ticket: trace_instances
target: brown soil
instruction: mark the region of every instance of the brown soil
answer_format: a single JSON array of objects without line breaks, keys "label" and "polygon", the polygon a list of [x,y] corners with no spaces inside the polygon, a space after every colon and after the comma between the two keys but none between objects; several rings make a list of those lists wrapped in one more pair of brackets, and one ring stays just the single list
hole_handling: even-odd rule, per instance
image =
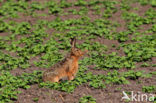
[{"label": "brown soil", "polygon": [[[19,94],[18,95],[18,99],[14,102],[17,103],[77,103],[79,102],[79,98],[84,96],[87,95],[91,95],[95,98],[97,103],[126,103],[122,101],[121,100],[122,96],[122,91],[142,91],[142,84],[147,85],[156,85],[156,80],[153,76],[153,78],[140,78],[136,81],[130,80],[130,84],[124,85],[110,85],[105,89],[94,89],[90,87],[86,84],[78,86],[74,91],[73,93],[68,93],[60,91],[48,89],[49,88],[39,88],[37,84],[30,86],[32,87],[26,90],[24,89],[18,89],[23,92]],[[48,15],[49,16],[42,16],[35,18],[34,18],[30,16],[25,17],[25,15],[24,14],[20,14],[20,18],[16,19],[9,19],[17,22],[28,21],[35,25],[36,21],[41,19],[50,21],[56,18],[56,16],[54,15],[50,15],[48,14],[48,10],[46,9],[42,11],[36,11],[36,13],[39,13]],[[117,48],[118,47],[120,43],[118,41],[114,40],[110,40],[103,38],[99,37],[91,41],[96,41],[101,43],[107,46],[110,49],[106,52],[109,53],[114,52],[118,52],[119,56],[125,56],[124,52],[123,52],[122,48],[119,50],[114,49],[116,48],[112,48],[112,44],[115,44]],[[44,71],[46,69],[44,68],[35,67],[32,62],[35,61],[39,61],[39,57],[40,56],[32,58],[29,62],[33,64],[32,65],[31,67],[23,70],[18,68],[11,71],[12,74],[16,76],[21,74],[25,72],[26,73],[31,73],[35,70],[40,70]],[[125,20],[121,19],[121,13],[122,13],[119,9],[113,16],[110,20],[115,21],[121,24],[117,29],[116,31],[118,32],[126,30],[125,24]],[[102,70],[96,70],[92,68],[95,66],[89,66],[89,72],[91,72],[96,75],[101,74],[107,74],[107,72],[110,72],[114,70],[106,70],[108,71]],[[134,7],[138,7],[139,9],[140,10],[136,11],[140,16],[143,16],[144,12],[151,6],[147,6],[143,7],[138,4],[135,4],[131,6]],[[156,71],[154,67],[146,67],[144,68],[140,67],[140,64],[137,64],[137,68],[134,70],[143,70],[148,73],[152,71]],[[62,20],[71,19],[69,18],[77,19],[81,17],[80,15],[75,15],[69,14],[71,15],[64,15],[60,16]],[[100,17],[99,15],[95,15],[94,16],[93,11],[89,11],[87,15],[88,16],[93,20]],[[139,31],[145,31],[143,30],[151,26],[147,25],[143,25],[141,30]],[[55,31],[53,30],[49,30],[46,32],[52,35]],[[117,70],[120,72],[124,72],[129,70],[123,68],[124,69]],[[6,33],[0,33],[0,36],[8,36],[8,34]],[[156,58],[152,58],[152,64],[156,63]],[[34,98],[38,98],[38,102],[34,102]],[[77,43],[81,44],[84,40],[81,40]],[[138,81],[143,81],[139,85]],[[75,9],[79,9],[78,7],[74,7],[74,10]],[[69,2],[73,2],[73,0],[68,0]],[[69,8],[64,11],[66,11],[73,8]],[[46,38],[45,42],[50,39]],[[117,8],[119,8],[119,5],[117,5]],[[44,0],[39,0],[42,1]],[[131,103],[133,102],[128,102]]]},{"label": "brown soil", "polygon": [[4,32],[1,32],[0,35],[2,37],[9,36],[9,34]]}]

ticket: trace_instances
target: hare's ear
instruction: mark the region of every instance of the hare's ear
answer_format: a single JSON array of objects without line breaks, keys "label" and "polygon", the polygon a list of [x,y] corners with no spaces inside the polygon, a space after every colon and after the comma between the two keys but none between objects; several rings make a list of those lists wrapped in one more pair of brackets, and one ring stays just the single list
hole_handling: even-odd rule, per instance
[{"label": "hare's ear", "polygon": [[71,46],[72,48],[76,47],[76,38],[74,37],[75,38],[71,38]]}]

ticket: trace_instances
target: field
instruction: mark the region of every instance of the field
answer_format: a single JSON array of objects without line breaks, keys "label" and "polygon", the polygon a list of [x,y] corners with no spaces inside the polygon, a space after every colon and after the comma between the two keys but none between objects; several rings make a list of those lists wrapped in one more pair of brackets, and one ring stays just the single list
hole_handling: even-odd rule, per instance
[{"label": "field", "polygon": [[[137,103],[156,103],[156,0],[0,0],[0,103]],[[79,70],[74,80],[70,81],[65,80],[58,83],[42,82],[42,73],[64,58],[70,51],[70,38],[75,37],[77,38],[77,47],[83,50],[87,49],[89,52],[79,60]],[[134,94],[136,94],[136,98],[122,99],[124,95],[123,91],[130,97]],[[148,95],[147,99],[142,97],[142,93]]]}]

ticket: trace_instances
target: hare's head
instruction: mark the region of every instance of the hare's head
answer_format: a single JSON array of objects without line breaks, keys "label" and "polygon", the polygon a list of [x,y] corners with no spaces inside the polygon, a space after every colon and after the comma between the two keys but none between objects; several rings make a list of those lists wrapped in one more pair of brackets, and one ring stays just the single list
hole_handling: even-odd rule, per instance
[{"label": "hare's head", "polygon": [[71,55],[78,57],[80,57],[84,55],[84,54],[88,52],[87,50],[83,51],[77,48],[76,47],[76,38],[72,38],[71,41],[71,47],[72,45],[71,50]]}]

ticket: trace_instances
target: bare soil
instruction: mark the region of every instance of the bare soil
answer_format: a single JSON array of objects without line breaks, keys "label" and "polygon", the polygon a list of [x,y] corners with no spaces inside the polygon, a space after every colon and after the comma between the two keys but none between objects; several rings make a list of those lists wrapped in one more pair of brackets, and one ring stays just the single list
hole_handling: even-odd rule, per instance
[{"label": "bare soil", "polygon": [[[142,91],[141,88],[142,88],[142,84],[147,85],[156,85],[156,81],[155,78],[140,78],[138,81],[128,80],[132,83],[125,85],[110,85],[105,89],[95,89],[90,87],[86,84],[78,86],[73,93],[68,93],[60,91],[48,89],[49,88],[39,88],[37,84],[30,86],[32,87],[26,90],[24,89],[18,89],[23,92],[19,94],[18,95],[18,99],[14,102],[17,103],[36,103],[34,100],[35,98],[39,98],[38,99],[37,103],[78,103],[79,102],[79,98],[86,95],[91,95],[95,98],[97,103],[126,103],[122,101],[121,102],[122,95],[123,97],[122,91]],[[20,18],[16,19],[10,19],[17,22],[28,21],[34,24],[37,20],[41,19],[46,20],[52,20],[56,18],[56,15],[50,15],[48,14],[48,10],[47,9],[43,11],[36,11],[36,13],[43,14],[47,14],[48,16],[34,18],[30,16],[26,16],[22,14],[20,14]],[[115,44],[117,48],[118,47],[120,43],[118,41],[114,40],[110,40],[104,38],[100,38],[100,37],[92,41],[97,41],[109,47],[109,49],[108,53],[114,52],[118,52],[120,57],[125,55],[122,49],[118,50],[114,49],[116,48],[112,48],[112,44]],[[121,25],[117,28],[117,32],[123,31],[126,30],[125,26],[125,22],[121,17],[121,12],[123,12],[119,10],[109,19],[117,22]],[[18,68],[11,71],[12,74],[16,76],[21,74],[25,72],[27,73],[31,73],[35,70],[40,70],[44,71],[46,69],[44,68],[40,68],[33,65],[31,67],[23,70],[23,69]],[[132,7],[137,7],[140,9],[136,12],[141,16],[143,16],[144,12],[151,6],[146,6],[142,7],[137,3],[132,5]],[[108,71],[102,70],[96,70],[92,68],[95,66],[89,66],[89,71],[93,73],[94,74],[107,74],[107,72],[110,72],[114,70],[106,70]],[[146,72],[156,71],[154,67],[140,67],[139,64],[135,70],[143,70]],[[77,19],[81,17],[80,15],[76,15],[70,14],[71,15],[66,15],[60,16],[62,20],[65,20],[70,18]],[[94,20],[100,17],[99,15],[94,15],[92,11],[89,11],[87,15],[88,16]],[[141,30],[139,31],[144,31],[144,29],[150,28],[150,25],[143,25]],[[36,61],[39,60],[39,57],[35,57],[30,60],[30,62]],[[6,33],[0,33],[0,36],[8,36],[8,34]],[[122,69],[118,72],[123,72],[128,71],[127,69]],[[53,34],[54,30],[49,30],[46,32]],[[153,58],[152,63],[155,63],[156,59],[156,58]],[[137,82],[142,81],[143,83],[138,84],[140,83]],[[48,38],[44,40],[47,42]],[[74,8],[75,9],[80,9],[75,7]],[[69,9],[74,9],[73,8],[69,8],[66,11]],[[80,42],[83,42],[83,40],[80,40]],[[136,103],[134,102],[128,102],[131,103]],[[72,2],[72,0],[67,1]],[[2,5],[1,2],[0,5]],[[44,0],[39,0],[42,1]]]}]

